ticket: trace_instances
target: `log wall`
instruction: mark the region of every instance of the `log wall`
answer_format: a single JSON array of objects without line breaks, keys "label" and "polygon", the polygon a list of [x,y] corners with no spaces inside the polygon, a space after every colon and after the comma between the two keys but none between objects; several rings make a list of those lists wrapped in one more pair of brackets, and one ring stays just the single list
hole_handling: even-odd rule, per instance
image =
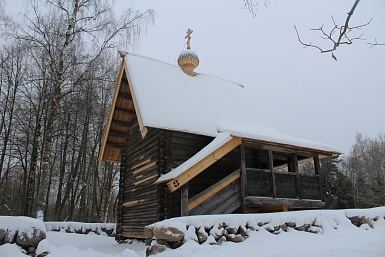
[{"label": "log wall", "polygon": [[138,122],[134,122],[131,126],[127,141],[127,145],[123,152],[123,158],[121,168],[120,197],[120,209],[121,235],[125,238],[144,238],[144,227],[150,224],[158,221],[164,219],[165,215],[164,210],[164,206],[159,200],[164,192],[164,186],[153,184],[159,176],[160,168],[165,165],[160,162],[160,131],[157,129],[149,129],[146,137],[142,139],[139,128]]}]

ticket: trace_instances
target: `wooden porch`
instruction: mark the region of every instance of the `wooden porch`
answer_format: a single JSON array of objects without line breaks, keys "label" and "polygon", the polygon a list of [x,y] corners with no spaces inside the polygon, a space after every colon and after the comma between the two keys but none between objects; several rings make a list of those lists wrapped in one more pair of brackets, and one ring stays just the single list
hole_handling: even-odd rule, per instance
[{"label": "wooden porch", "polygon": [[[319,174],[320,170],[318,153],[291,149],[282,147],[272,146],[249,142],[242,142],[242,144],[235,149],[239,154],[239,158],[240,168],[190,199],[188,195],[188,182],[181,189],[181,215],[214,214],[241,212],[245,213],[267,211],[286,211],[289,209],[307,209],[322,208],[324,205],[322,191],[322,185]],[[300,170],[300,165],[308,165],[308,170]]]}]

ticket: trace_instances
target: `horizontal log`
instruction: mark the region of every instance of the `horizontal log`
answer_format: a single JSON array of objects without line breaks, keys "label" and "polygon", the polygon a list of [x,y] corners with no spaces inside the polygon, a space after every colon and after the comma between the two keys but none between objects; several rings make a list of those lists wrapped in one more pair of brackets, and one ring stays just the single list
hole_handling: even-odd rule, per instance
[{"label": "horizontal log", "polygon": [[115,107],[114,112],[128,115],[135,115],[135,110],[131,110],[123,108],[117,107]]},{"label": "horizontal log", "polygon": [[132,98],[131,94],[127,93],[119,92],[117,97],[123,99],[127,100],[131,100],[132,102]]},{"label": "horizontal log", "polygon": [[111,125],[121,127],[130,127],[130,122],[125,122],[114,120],[112,120],[111,123]]},{"label": "horizontal log", "polygon": [[108,136],[115,137],[125,138],[129,135],[128,134],[127,132],[123,132],[110,130],[108,133]]},{"label": "horizontal log", "polygon": [[288,205],[289,209],[306,209],[321,208],[326,204],[320,200],[304,200],[284,198],[279,198],[273,199],[275,198],[261,197],[251,197],[249,196],[244,198],[244,206],[249,208],[260,207],[280,207],[286,204]]}]

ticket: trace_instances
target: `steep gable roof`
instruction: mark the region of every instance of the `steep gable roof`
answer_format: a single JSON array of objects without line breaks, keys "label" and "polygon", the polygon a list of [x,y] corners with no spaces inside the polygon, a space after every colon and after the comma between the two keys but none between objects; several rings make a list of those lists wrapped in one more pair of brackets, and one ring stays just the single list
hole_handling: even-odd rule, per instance
[{"label": "steep gable roof", "polygon": [[[134,54],[127,54],[124,59],[119,80],[126,76],[133,99],[136,113],[143,136],[145,136],[146,128],[150,127],[191,133],[215,137],[222,132],[227,132],[234,136],[250,140],[296,148],[307,149],[330,154],[340,154],[339,150],[334,147],[289,136],[277,131],[260,118],[258,114],[262,109],[256,104],[263,95],[254,95],[240,84],[213,76],[201,73],[193,77],[187,75],[177,66]],[[102,155],[99,160],[109,160]],[[116,86],[120,85],[120,80]]]}]

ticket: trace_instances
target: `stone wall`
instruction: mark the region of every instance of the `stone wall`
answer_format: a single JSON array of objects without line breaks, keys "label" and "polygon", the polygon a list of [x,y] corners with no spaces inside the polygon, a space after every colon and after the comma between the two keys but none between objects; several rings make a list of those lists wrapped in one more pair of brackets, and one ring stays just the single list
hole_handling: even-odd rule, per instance
[{"label": "stone wall", "polygon": [[0,245],[7,244],[16,244],[22,248],[26,253],[30,254],[34,254],[39,243],[41,241],[46,238],[46,230],[43,222],[39,220],[27,217],[18,217],[4,216],[0,216]]},{"label": "stone wall", "polygon": [[164,251],[169,248],[174,249],[180,247],[187,241],[192,240],[199,244],[221,244],[227,241],[236,243],[240,243],[248,238],[248,234],[264,230],[276,235],[286,232],[291,229],[307,233],[322,234],[328,230],[335,230],[342,226],[356,226],[365,229],[373,228],[375,223],[385,227],[385,207],[380,207],[366,210],[334,210],[302,211],[282,213],[264,214],[245,214],[223,215],[196,216],[176,218],[159,222],[146,227],[145,232],[147,238],[147,242],[150,246],[147,251],[148,255],[154,254]]}]

